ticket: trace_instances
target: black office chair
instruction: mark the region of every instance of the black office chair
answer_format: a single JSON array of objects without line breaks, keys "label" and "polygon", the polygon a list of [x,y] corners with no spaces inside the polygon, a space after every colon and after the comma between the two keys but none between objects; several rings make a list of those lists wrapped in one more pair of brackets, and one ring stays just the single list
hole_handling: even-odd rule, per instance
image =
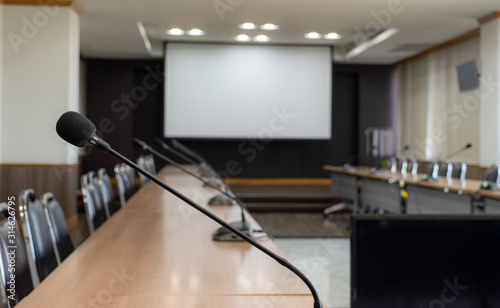
[{"label": "black office chair", "polygon": [[114,214],[118,209],[117,203],[115,197],[115,193],[109,176],[104,168],[100,168],[97,172],[98,183],[100,186],[102,195],[102,199],[105,207],[110,216]]},{"label": "black office chair", "polygon": [[397,160],[397,171],[403,173],[401,174],[406,174],[407,172],[408,165],[408,161],[406,160],[407,159],[401,158]]},{"label": "black office chair", "polygon": [[398,161],[396,157],[390,157],[388,160],[387,169],[393,173],[397,172],[398,168]]},{"label": "black office chair", "polygon": [[33,285],[36,287],[56,268],[58,264],[52,240],[50,227],[47,222],[43,206],[37,198],[33,189],[28,189],[20,193],[19,197],[20,205],[20,214],[28,260],[33,281]]},{"label": "black office chair", "polygon": [[120,200],[121,206],[125,206],[126,203],[132,196],[137,190],[137,186],[135,180],[135,172],[132,168],[127,165],[122,163],[123,164],[117,164],[114,169],[115,175],[116,180],[117,178],[117,184]]},{"label": "black office chair", "polygon": [[438,165],[435,161],[430,161],[426,169],[425,178],[426,179],[437,179],[439,166]]},{"label": "black office chair", "polygon": [[[26,252],[22,237],[19,230],[14,214],[14,210],[8,211],[8,203],[0,203],[0,212],[3,216],[0,221],[0,264],[2,283],[1,289],[2,299],[0,307],[12,308],[33,290],[33,284]],[[9,254],[8,246],[16,246],[16,252],[14,256],[15,282],[15,295],[9,299],[8,296],[13,294],[6,290],[10,289],[9,285],[10,277],[9,265],[11,265],[10,258],[13,254]]]},{"label": "black office chair", "polygon": [[94,181],[90,179],[89,174],[85,174],[81,176],[81,188],[86,214],[89,231],[90,234],[93,234],[106,220],[106,213],[99,193],[95,185]]},{"label": "black office chair", "polygon": [[451,178],[452,170],[452,164],[448,161],[442,161],[440,165],[438,170],[438,174],[439,176],[443,176],[449,178]]},{"label": "black office chair", "polygon": [[61,207],[59,203],[55,198],[53,194],[48,192],[41,197],[44,210],[47,221],[52,232],[51,232],[53,243],[55,250],[58,263],[59,264],[67,258],[74,250],[74,246],[71,240],[66,223],[65,217]]},{"label": "black office chair", "polygon": [[413,158],[407,161],[407,173],[413,175],[411,176],[415,176],[418,172],[418,164],[417,160]]},{"label": "black office chair", "polygon": [[451,175],[452,178],[457,178],[463,180],[465,180],[466,173],[467,169],[467,165],[463,162],[456,162],[454,163],[453,163]]},{"label": "black office chair", "polygon": [[486,170],[485,177],[485,178],[481,185],[482,190],[483,189],[499,189],[500,187],[500,166],[497,164],[493,164]]},{"label": "black office chair", "polygon": [[[146,160],[146,157],[141,155],[141,156],[138,157],[137,161],[137,165],[143,169],[144,170],[150,173],[149,166]],[[140,183],[141,181],[141,186],[145,186],[149,181],[149,179],[145,176],[143,174],[139,173]]]}]

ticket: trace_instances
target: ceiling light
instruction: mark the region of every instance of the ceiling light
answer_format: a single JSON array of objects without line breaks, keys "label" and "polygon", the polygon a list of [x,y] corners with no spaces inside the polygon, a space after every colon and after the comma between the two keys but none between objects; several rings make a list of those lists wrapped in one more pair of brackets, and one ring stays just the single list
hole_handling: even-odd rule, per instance
[{"label": "ceiling light", "polygon": [[187,32],[188,35],[193,36],[201,36],[205,34],[205,31],[198,29],[194,28],[196,29],[192,29]]},{"label": "ceiling light", "polygon": [[261,42],[265,42],[270,40],[268,36],[264,35],[259,35],[254,37],[254,41]]},{"label": "ceiling light", "polygon": [[176,36],[182,35],[186,32],[185,31],[178,28],[173,28],[169,30],[168,29],[167,34],[172,35],[178,35]]},{"label": "ceiling light", "polygon": [[323,36],[325,39],[336,40],[337,40],[341,38],[341,37],[342,36],[337,33],[334,32],[326,34]]},{"label": "ceiling light", "polygon": [[305,33],[305,38],[312,39],[320,39],[321,37],[321,35],[319,33],[315,32],[310,32],[306,34]]},{"label": "ceiling light", "polygon": [[241,34],[235,37],[235,39],[239,41],[249,41],[250,39],[251,38],[247,35],[245,34]]},{"label": "ceiling light", "polygon": [[262,25],[261,24],[260,29],[265,30],[275,30],[279,29],[279,26],[271,23],[267,23]]},{"label": "ceiling light", "polygon": [[255,24],[253,23],[244,23],[239,25],[239,28],[247,30],[251,30],[256,28]]}]

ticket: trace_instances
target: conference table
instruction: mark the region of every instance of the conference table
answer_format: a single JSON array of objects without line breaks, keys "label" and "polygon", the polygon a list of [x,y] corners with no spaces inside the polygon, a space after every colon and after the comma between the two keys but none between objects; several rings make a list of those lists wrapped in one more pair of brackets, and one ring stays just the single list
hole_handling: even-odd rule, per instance
[{"label": "conference table", "polygon": [[[436,179],[426,180],[424,174],[414,174],[388,171],[390,170],[374,169],[363,166],[345,168],[341,166],[324,166],[324,169],[331,172],[332,180],[332,192],[338,191],[338,187],[333,189],[334,184],[339,183],[338,177],[354,176],[359,181],[357,185],[359,194],[358,199],[364,204],[369,204],[393,213],[424,214],[472,214],[472,204],[475,197],[483,192],[480,188],[482,181],[471,179],[462,180],[440,176]],[[500,210],[500,192],[496,192],[495,196],[490,193],[488,202],[494,205],[491,211]]]},{"label": "conference table", "polygon": [[[153,183],[149,183],[138,191],[125,205],[84,242],[31,293],[19,303],[17,307],[170,307],[242,307],[313,307],[313,299],[307,286],[294,274],[246,242],[217,242],[212,240],[211,233],[219,228],[217,224]],[[239,206],[208,206],[206,202],[218,192],[212,188],[205,187],[197,180],[171,167],[166,167],[157,175],[169,185],[210,210],[228,223],[241,219]],[[263,245],[279,255],[284,256],[271,239],[265,238],[258,241]],[[248,214],[251,225],[257,230],[261,227]]]}]

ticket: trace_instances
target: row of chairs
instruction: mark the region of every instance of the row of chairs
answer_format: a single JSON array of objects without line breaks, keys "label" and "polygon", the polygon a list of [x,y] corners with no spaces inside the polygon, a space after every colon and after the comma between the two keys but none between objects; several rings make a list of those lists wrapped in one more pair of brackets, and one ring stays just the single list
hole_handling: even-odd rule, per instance
[{"label": "row of chairs", "polygon": [[[0,308],[12,308],[35,288],[60,264],[75,250],[69,234],[64,213],[59,203],[51,192],[47,192],[39,200],[33,189],[27,189],[20,193],[18,201],[19,211],[22,227],[22,235],[14,215],[15,210],[6,203],[0,203],[0,277],[2,284],[0,291]],[[111,180],[103,167],[96,172],[92,171],[81,176],[81,186],[89,229],[91,234],[118,210]],[[120,171],[116,174],[117,178],[127,179],[129,183],[135,187],[135,173],[132,169],[119,166]],[[137,162],[141,167],[154,174],[155,172],[154,162],[151,157],[140,157]],[[9,297],[11,288],[10,277],[12,265],[15,270],[15,295]],[[124,196],[124,191],[120,189],[119,194]]]},{"label": "row of chairs", "polygon": [[[428,163],[425,173],[427,177],[436,179],[439,176],[443,176],[447,178],[455,178],[463,180],[465,179],[467,169],[467,165],[463,162],[459,161],[453,163],[450,161],[446,160],[439,163],[436,161],[432,161]],[[398,159],[393,157],[389,159],[389,163],[387,167],[392,173],[399,172],[409,174],[416,175],[418,171],[418,162],[414,159]]]},{"label": "row of chairs", "polygon": [[[123,163],[115,165],[114,170],[117,186],[119,200],[119,204],[116,202],[115,193],[109,176],[104,168],[90,172],[81,176],[81,187],[89,231],[92,234],[121,207],[123,207],[131,196],[139,189],[137,183],[135,170]],[[147,156],[141,156],[136,160],[139,166],[150,173],[155,174],[156,172],[153,156],[149,155]],[[141,175],[140,182],[142,187],[148,183],[147,178]]]},{"label": "row of chairs", "polygon": [[[15,210],[9,207],[8,203],[0,203],[0,212],[2,216],[0,223],[0,267],[2,282],[0,308],[13,307],[27,295],[75,250],[69,234],[64,214],[60,205],[52,193],[48,192],[42,195],[40,202],[33,189],[28,189],[21,192],[18,200],[23,234],[20,233],[14,214]],[[15,296],[11,297],[8,291],[11,287],[10,282],[11,266],[15,267]]]}]

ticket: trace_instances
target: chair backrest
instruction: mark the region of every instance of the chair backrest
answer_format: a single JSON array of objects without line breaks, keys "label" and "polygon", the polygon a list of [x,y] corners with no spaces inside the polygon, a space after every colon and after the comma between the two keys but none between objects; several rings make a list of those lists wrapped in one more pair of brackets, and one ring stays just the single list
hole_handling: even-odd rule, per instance
[{"label": "chair backrest", "polygon": [[74,250],[74,246],[71,239],[67,226],[65,218],[64,213],[59,203],[51,192],[47,192],[41,197],[44,210],[47,221],[52,232],[51,233],[54,247],[55,247],[56,256],[59,264],[67,258]]},{"label": "chair backrest", "polygon": [[153,155],[150,154],[145,156],[145,161],[148,172],[154,175],[156,174],[156,169]]},{"label": "chair backrest", "polygon": [[137,190],[135,179],[135,171],[130,167],[122,163],[123,164],[117,164],[114,169],[115,175],[116,180],[117,178],[119,197],[120,195],[120,202],[123,207],[126,203],[126,202]]},{"label": "chair backrest", "polygon": [[426,175],[430,178],[437,178],[438,174],[438,171],[439,167],[437,163],[433,161],[430,161],[426,169]]},{"label": "chair backrest", "polygon": [[[147,162],[145,161],[147,160],[145,156],[139,156],[137,160],[137,164],[145,171],[150,173],[149,166]],[[140,180],[141,184],[141,186],[145,186],[149,181],[149,179],[145,176],[143,174],[139,173]]]},{"label": "chair backrest", "polygon": [[81,188],[87,219],[88,226],[90,234],[92,234],[105,222],[106,218],[106,214],[98,191],[93,178],[91,179],[92,175],[86,174],[81,176]]},{"label": "chair backrest", "polygon": [[408,163],[406,159],[398,159],[397,170],[398,171],[402,173],[402,174],[406,174],[407,173]]},{"label": "chair backrest", "polygon": [[389,157],[387,168],[393,173],[397,172],[398,165],[397,162],[397,158],[395,157],[391,157],[390,159]]},{"label": "chair backrest", "polygon": [[450,162],[448,161],[443,161],[439,166],[438,175],[440,176],[444,176],[448,178],[450,178],[452,173],[452,166]]},{"label": "chair backrest", "polygon": [[102,199],[105,207],[110,216],[115,213],[118,209],[115,198],[115,193],[111,183],[110,177],[107,173],[105,168],[101,168],[97,171],[98,183],[100,186],[102,195]]},{"label": "chair backrest", "polygon": [[498,185],[500,181],[500,177],[499,175],[500,169],[498,165],[497,164],[493,164],[486,170],[485,177],[485,181],[489,182],[489,183]]},{"label": "chair backrest", "polygon": [[408,160],[407,167],[407,173],[408,173],[414,176],[418,173],[418,164],[417,160],[413,158],[413,159]]},{"label": "chair backrest", "polygon": [[[15,211],[11,206],[10,210],[7,203],[0,203],[0,211],[3,217],[0,221],[0,260],[1,280],[2,284],[1,289],[2,299],[0,307],[13,307],[33,290],[33,284],[26,252],[22,237],[19,230],[15,217]],[[15,268],[15,289],[11,288],[9,282],[12,269]],[[12,249],[6,248],[10,246],[16,246],[15,254],[12,254]]]},{"label": "chair backrest", "polygon": [[47,222],[42,204],[37,198],[33,189],[28,189],[20,193],[19,197],[20,205],[20,214],[28,260],[33,281],[35,288],[42,281],[56,268],[58,264],[52,240],[50,228]]},{"label": "chair backrest", "polygon": [[451,175],[452,178],[459,178],[457,179],[465,180],[466,173],[467,169],[467,164],[466,166],[465,162],[455,162],[453,165]]}]

